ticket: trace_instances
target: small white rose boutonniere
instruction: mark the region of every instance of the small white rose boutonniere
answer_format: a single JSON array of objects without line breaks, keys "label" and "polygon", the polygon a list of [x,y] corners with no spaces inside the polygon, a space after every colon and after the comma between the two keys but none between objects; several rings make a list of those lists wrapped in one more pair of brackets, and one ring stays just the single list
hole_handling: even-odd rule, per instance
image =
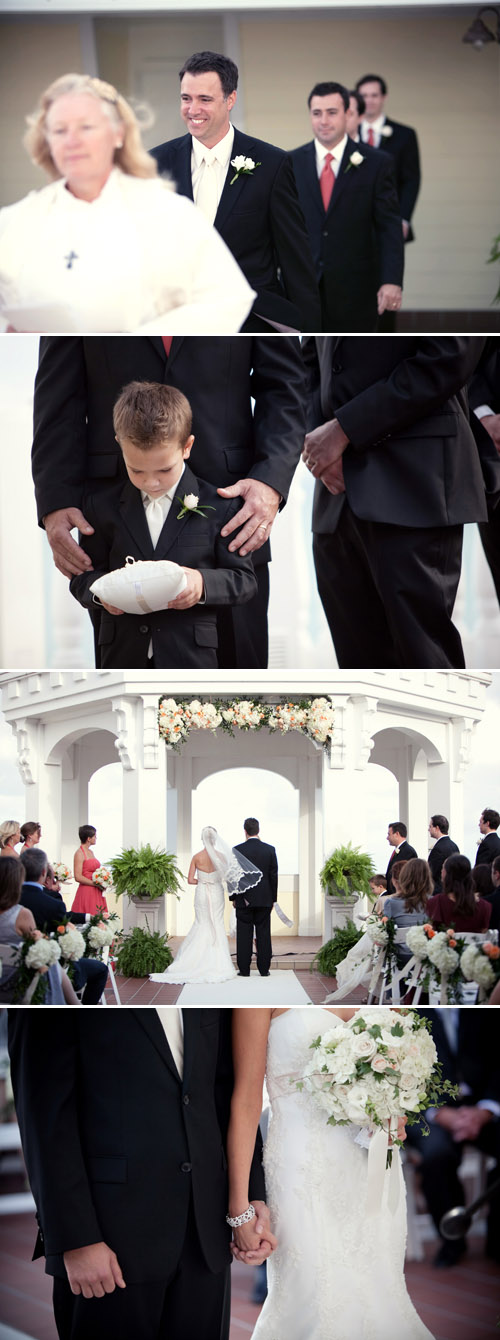
[{"label": "small white rose boutonniere", "polygon": [[[199,500],[199,496],[192,494],[186,494],[183,498],[177,497],[177,500],[182,504],[180,512],[177,515],[177,519],[181,519],[186,515],[192,513],[196,513],[202,516],[206,517],[206,511],[198,506]],[[215,510],[215,508],[209,505],[205,505],[206,510]]]},{"label": "small white rose boutonniere", "polygon": [[230,187],[241,175],[250,175],[254,172],[255,168],[262,164],[259,162],[255,163],[253,159],[238,154],[231,162],[231,166],[235,169],[235,173],[230,182]]},{"label": "small white rose boutonniere", "polygon": [[345,173],[349,171],[351,167],[358,168],[364,161],[364,155],[358,151],[354,151],[350,156],[349,163],[345,169]]},{"label": "small white rose boutonniere", "polygon": [[385,124],[381,127],[380,133],[383,137],[388,138],[392,136],[393,132],[393,127],[389,125]]}]

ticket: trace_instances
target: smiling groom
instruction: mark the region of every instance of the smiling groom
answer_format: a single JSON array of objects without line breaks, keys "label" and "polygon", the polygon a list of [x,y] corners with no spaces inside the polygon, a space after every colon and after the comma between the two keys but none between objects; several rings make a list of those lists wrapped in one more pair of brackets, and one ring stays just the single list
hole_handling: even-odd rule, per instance
[{"label": "smiling groom", "polygon": [[234,129],[229,118],[237,99],[238,67],[227,56],[205,51],[189,57],[181,71],[181,115],[189,133],[152,149],[160,171],[174,179],[178,192],[193,200],[218,230],[258,296],[242,330],[253,333],[274,329],[319,330],[321,317],[318,289],[303,216],[300,209],[290,156],[281,149]]}]

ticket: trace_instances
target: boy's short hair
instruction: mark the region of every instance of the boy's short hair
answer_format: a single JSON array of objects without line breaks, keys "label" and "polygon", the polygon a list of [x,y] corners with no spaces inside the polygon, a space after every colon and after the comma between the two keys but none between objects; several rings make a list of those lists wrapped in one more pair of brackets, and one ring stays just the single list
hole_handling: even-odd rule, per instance
[{"label": "boy's short hair", "polygon": [[387,889],[387,880],[385,875],[380,874],[376,874],[369,878],[369,884],[373,885]]},{"label": "boy's short hair", "polygon": [[192,415],[190,404],[184,394],[174,387],[158,383],[134,381],[124,387],[114,405],[113,418],[114,431],[119,442],[126,439],[139,449],[145,451],[169,441],[177,441],[184,445],[191,433]]}]

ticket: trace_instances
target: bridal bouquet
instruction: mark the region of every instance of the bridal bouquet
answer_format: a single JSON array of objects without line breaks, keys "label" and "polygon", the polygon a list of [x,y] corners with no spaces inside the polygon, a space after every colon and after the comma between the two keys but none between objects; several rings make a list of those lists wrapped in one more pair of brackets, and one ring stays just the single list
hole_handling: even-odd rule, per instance
[{"label": "bridal bouquet", "polygon": [[102,889],[111,889],[112,887],[113,879],[111,871],[105,866],[102,866],[92,873],[92,883]]},{"label": "bridal bouquet", "polygon": [[[397,1136],[398,1121],[404,1118],[409,1125],[420,1121],[427,1132],[428,1127],[421,1115],[428,1107],[437,1107],[457,1092],[449,1082],[442,1080],[442,1074],[428,1020],[412,1011],[397,1011],[377,1006],[369,1013],[361,1010],[344,1023],[340,1021],[311,1043],[313,1054],[297,1087],[306,1091],[327,1114],[327,1125],[356,1125],[373,1133],[378,1126],[397,1147],[403,1143]],[[392,1155],[389,1147],[386,1166],[390,1166]]]},{"label": "bridal bouquet", "polygon": [[57,880],[61,883],[65,883],[73,878],[72,873],[68,866],[63,862],[53,862],[53,869]]}]

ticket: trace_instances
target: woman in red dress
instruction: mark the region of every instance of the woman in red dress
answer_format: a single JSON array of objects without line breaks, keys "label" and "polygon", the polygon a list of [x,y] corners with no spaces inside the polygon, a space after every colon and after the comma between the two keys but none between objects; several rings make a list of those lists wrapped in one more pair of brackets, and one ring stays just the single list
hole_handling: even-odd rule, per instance
[{"label": "woman in red dress", "polygon": [[102,889],[92,881],[93,872],[100,868],[100,862],[91,852],[91,848],[95,845],[97,836],[95,827],[88,825],[84,825],[79,828],[80,846],[74,854],[74,876],[78,883],[78,887],[72,906],[72,911],[94,914],[101,909],[107,911],[107,903]]}]

